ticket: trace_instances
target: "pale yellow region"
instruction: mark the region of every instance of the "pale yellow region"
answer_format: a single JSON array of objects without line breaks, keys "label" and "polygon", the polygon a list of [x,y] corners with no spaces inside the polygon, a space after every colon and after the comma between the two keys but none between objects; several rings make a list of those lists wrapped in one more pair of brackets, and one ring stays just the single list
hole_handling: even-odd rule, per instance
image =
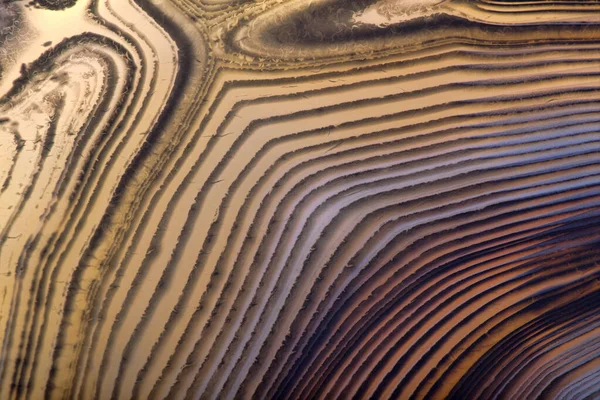
[{"label": "pale yellow region", "polygon": [[441,5],[447,0],[381,0],[365,9],[364,11],[357,13],[353,16],[353,22],[365,24],[369,25],[384,26],[395,24],[410,20],[418,17],[422,17],[441,12],[442,8]]},{"label": "pale yellow region", "polygon": [[90,32],[117,39],[115,34],[89,17],[89,6],[90,0],[85,1],[77,1],[73,7],[58,11],[39,8],[23,8],[26,17],[28,30],[27,34],[14,50],[14,62],[3,65],[4,69],[2,79],[0,79],[0,96],[4,95],[13,86],[13,81],[19,77],[21,65],[31,63],[38,59],[49,47],[44,46],[45,43],[50,42],[55,45],[63,40],[86,32]]}]

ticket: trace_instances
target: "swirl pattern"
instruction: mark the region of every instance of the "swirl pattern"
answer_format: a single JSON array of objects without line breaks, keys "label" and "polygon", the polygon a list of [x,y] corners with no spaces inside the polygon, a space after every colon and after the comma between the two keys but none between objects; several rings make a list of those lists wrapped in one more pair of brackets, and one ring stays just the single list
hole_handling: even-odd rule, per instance
[{"label": "swirl pattern", "polygon": [[0,7],[0,399],[242,398],[275,399],[333,398],[460,399],[522,398],[581,399],[600,397],[600,5],[597,1],[403,0],[37,0],[27,4],[5,0]]}]

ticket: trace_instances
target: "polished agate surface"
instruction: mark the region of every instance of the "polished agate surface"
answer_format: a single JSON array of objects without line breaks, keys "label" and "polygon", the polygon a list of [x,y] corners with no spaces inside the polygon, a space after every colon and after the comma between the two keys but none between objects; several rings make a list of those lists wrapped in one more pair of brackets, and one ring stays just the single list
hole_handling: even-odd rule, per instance
[{"label": "polished agate surface", "polygon": [[591,0],[63,0],[0,0],[0,399],[579,399],[600,397],[600,2]]}]

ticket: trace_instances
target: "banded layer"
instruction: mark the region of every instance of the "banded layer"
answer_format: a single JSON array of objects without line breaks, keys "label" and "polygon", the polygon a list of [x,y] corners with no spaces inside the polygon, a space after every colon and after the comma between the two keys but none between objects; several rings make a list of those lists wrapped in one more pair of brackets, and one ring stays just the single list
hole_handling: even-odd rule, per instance
[{"label": "banded layer", "polygon": [[[600,25],[597,1],[326,1],[79,0],[58,5],[48,0],[31,5],[3,5],[14,22],[0,22],[2,80],[0,106],[0,398],[517,398],[594,398],[599,391],[600,201],[600,116]],[[14,46],[19,37],[27,37],[24,46]]]}]

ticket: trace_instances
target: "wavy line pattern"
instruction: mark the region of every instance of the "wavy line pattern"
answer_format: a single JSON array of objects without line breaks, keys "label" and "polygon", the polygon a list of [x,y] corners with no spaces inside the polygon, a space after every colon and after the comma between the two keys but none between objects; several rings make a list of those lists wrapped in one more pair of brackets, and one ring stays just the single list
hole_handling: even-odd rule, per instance
[{"label": "wavy line pattern", "polygon": [[472,399],[513,398],[590,399],[600,396],[600,10],[598,1],[332,0],[39,0],[27,4],[5,0],[0,10],[0,399],[111,399],[216,398],[296,399],[321,398]]}]

